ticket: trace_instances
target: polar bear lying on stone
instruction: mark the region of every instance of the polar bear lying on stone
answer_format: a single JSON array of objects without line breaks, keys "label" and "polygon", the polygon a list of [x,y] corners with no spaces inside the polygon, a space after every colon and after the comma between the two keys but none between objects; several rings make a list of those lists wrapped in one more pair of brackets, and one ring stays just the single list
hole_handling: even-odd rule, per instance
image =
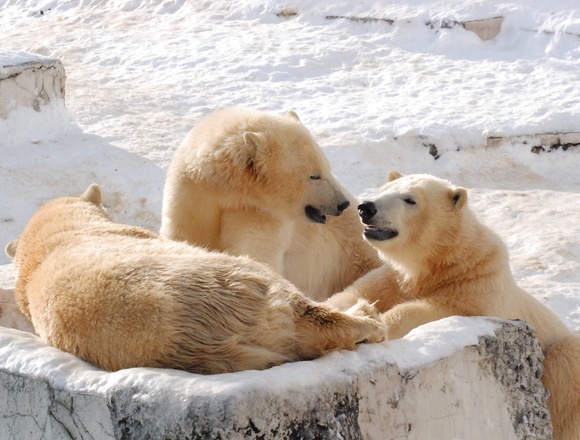
[{"label": "polar bear lying on stone", "polygon": [[262,369],[288,361],[314,358],[331,350],[355,348],[355,343],[381,341],[384,333],[382,326],[371,318],[350,316],[306,299],[296,288],[266,266],[246,258],[211,252],[182,243],[165,240],[146,230],[112,222],[102,206],[100,188],[93,184],[81,197],[56,199],[43,206],[32,218],[20,237],[5,248],[18,270],[15,298],[22,312],[30,318],[38,335],[50,344],[106,370],[116,370],[138,366],[172,368],[205,374],[230,372],[247,369]]},{"label": "polar bear lying on stone", "polygon": [[467,205],[467,190],[452,186],[449,182],[427,175],[403,175],[393,170],[378,196],[359,205],[359,214],[366,227],[364,236],[381,254],[385,261],[384,266],[371,272],[344,291],[330,298],[327,302],[341,309],[347,308],[363,297],[374,304],[382,313],[381,320],[387,325],[389,338],[400,338],[419,325],[453,315],[477,316],[486,315],[527,321],[536,332],[545,356],[543,382],[551,393],[547,402],[551,412],[556,440],[580,440],[580,336],[575,334],[546,306],[516,285],[510,270],[507,250],[499,236],[479,221]]},{"label": "polar bear lying on stone", "polygon": [[345,209],[351,204],[356,205],[356,200],[343,189],[331,173],[330,165],[322,150],[293,111],[283,116],[234,106],[209,114],[192,129],[176,152],[169,168],[164,190],[161,235],[174,240],[184,241],[213,250],[223,251],[236,255],[246,255],[269,265],[313,299],[322,300],[342,290],[368,271],[381,265],[378,254],[362,237],[362,228],[355,209]]}]

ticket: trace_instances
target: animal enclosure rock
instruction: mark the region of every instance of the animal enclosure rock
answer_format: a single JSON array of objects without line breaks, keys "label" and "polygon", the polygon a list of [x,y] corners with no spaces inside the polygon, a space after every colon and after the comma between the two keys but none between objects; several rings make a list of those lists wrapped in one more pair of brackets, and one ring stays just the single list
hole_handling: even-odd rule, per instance
[{"label": "animal enclosure rock", "polygon": [[0,438],[8,440],[93,438],[104,439],[173,439],[388,439],[463,438],[476,439],[552,439],[550,417],[545,405],[546,391],[541,382],[543,356],[532,330],[523,322],[486,318],[452,317],[417,328],[403,339],[372,345],[364,345],[354,352],[338,352],[313,361],[285,364],[268,370],[209,376],[195,375],[173,370],[136,368],[107,373],[46,345],[34,335],[10,329],[0,328]]},{"label": "animal enclosure rock", "polygon": [[0,118],[6,118],[10,112],[19,106],[30,107],[39,112],[42,106],[55,99],[65,99],[65,83],[66,77],[64,68],[61,61],[26,52],[0,51]]}]

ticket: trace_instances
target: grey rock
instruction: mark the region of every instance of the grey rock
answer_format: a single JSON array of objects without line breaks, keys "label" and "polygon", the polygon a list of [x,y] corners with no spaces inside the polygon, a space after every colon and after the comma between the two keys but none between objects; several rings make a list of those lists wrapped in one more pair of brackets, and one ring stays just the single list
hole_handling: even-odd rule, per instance
[{"label": "grey rock", "polygon": [[[229,439],[370,439],[551,439],[551,421],[545,402],[548,393],[541,383],[543,355],[533,332],[524,322],[485,318],[452,317],[445,320],[445,335],[441,336],[441,324],[433,323],[400,340],[359,347],[356,351],[334,353],[313,361],[287,364],[267,370],[210,376],[201,376],[178,371],[141,368],[107,373],[46,345],[34,335],[9,329],[0,329],[0,438],[5,440],[94,439],[162,439],[166,440]],[[474,344],[456,345],[466,331],[472,332]],[[445,344],[446,356],[441,358],[437,344]],[[481,331],[485,324],[493,331]]]},{"label": "grey rock", "polygon": [[6,118],[10,112],[19,106],[30,107],[37,111],[54,99],[60,99],[64,100],[66,76],[62,63],[58,60],[24,52],[14,52],[0,51],[0,118]]}]

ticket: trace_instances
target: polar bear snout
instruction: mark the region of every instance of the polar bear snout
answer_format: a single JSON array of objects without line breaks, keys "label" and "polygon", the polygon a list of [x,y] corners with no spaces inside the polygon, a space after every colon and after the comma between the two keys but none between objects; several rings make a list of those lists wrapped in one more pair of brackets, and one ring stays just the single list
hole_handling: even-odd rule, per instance
[{"label": "polar bear snout", "polygon": [[308,218],[312,221],[318,223],[324,224],[326,221],[326,215],[337,216],[341,215],[344,210],[350,206],[350,201],[346,200],[340,203],[333,209],[327,209],[321,208],[311,205],[307,205],[305,208],[305,213]]},{"label": "polar bear snout", "polygon": [[362,222],[366,224],[367,223],[374,217],[377,212],[377,210],[376,205],[372,202],[367,201],[362,203],[358,205],[359,216],[361,217]]},{"label": "polar bear snout", "polygon": [[337,215],[339,215],[350,206],[350,201],[347,200],[342,203],[340,203],[337,207]]},{"label": "polar bear snout", "polygon": [[[399,234],[397,230],[390,227],[384,228],[378,227],[375,216],[378,211],[375,203],[368,201],[358,205],[359,215],[363,223],[366,227],[363,234],[369,240],[382,241],[391,239],[397,237]],[[386,223],[390,225],[390,222]]]}]

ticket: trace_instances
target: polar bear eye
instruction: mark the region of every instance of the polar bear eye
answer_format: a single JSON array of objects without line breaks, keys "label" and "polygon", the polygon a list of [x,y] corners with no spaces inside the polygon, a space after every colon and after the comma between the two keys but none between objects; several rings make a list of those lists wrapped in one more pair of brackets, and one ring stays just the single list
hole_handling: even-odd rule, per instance
[{"label": "polar bear eye", "polygon": [[416,203],[416,202],[413,198],[409,197],[405,197],[407,198],[404,198],[404,202],[410,205],[415,205]]},{"label": "polar bear eye", "polygon": [[321,176],[318,174],[313,174],[315,175],[311,175],[310,178],[312,180],[320,180]]}]

